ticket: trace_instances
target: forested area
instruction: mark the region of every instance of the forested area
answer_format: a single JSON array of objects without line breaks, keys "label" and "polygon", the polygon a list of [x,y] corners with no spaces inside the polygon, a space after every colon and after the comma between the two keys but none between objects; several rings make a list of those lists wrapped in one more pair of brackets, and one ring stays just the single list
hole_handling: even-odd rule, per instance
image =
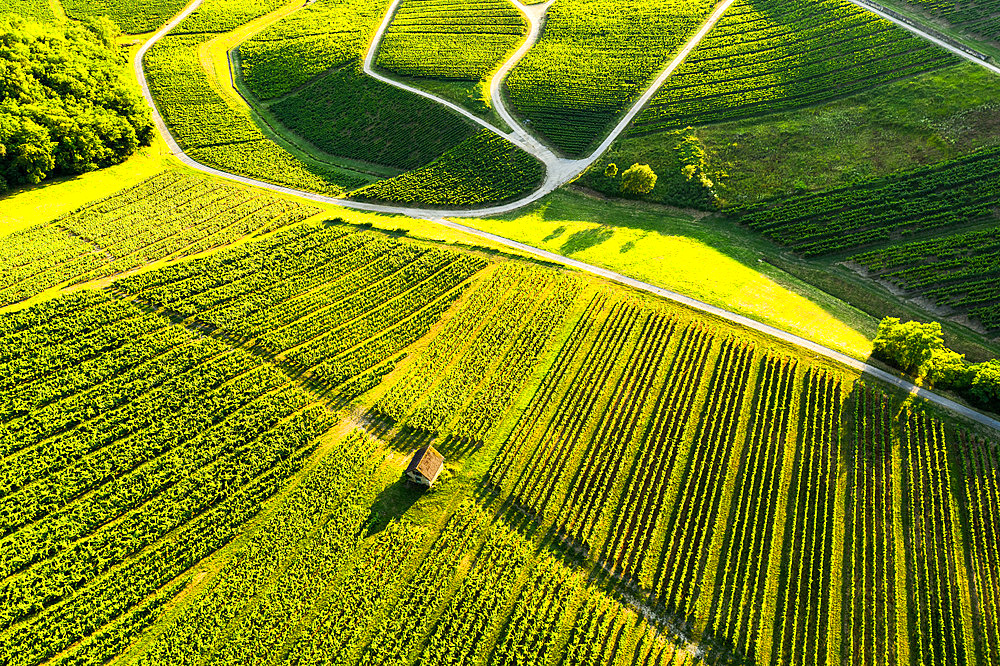
[{"label": "forested area", "polygon": [[140,148],[151,144],[154,130],[149,111],[139,95],[128,89],[124,79],[124,57],[115,41],[117,30],[108,19],[89,19],[57,25],[43,24],[15,14],[1,14],[0,19],[0,191],[21,185],[36,184],[49,177],[83,173],[123,162]]}]

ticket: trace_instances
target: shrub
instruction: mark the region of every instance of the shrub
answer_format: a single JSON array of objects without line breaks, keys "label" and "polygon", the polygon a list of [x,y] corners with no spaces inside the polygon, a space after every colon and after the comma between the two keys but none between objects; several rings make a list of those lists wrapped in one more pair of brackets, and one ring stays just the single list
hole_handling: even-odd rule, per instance
[{"label": "shrub", "polygon": [[609,163],[606,167],[604,171],[604,175],[609,178],[615,178],[618,173],[618,166],[614,163]]},{"label": "shrub", "polygon": [[649,194],[653,189],[657,180],[657,176],[648,164],[641,164],[635,163],[622,174],[622,191],[635,194]]}]

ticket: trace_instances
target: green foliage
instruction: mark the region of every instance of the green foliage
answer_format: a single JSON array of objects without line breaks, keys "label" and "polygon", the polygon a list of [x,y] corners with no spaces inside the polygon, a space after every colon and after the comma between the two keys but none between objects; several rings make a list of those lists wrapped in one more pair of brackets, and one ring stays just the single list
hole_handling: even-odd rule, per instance
[{"label": "green foliage", "polygon": [[659,0],[623,3],[616,0],[578,0],[554,5],[548,10],[542,37],[511,72],[505,84],[514,109],[530,121],[532,131],[539,133],[558,149],[571,156],[581,156],[597,139],[602,138],[615,118],[624,111],[674,55],[710,10],[711,3],[700,0]]},{"label": "green foliage", "polygon": [[138,3],[133,0],[61,0],[68,16],[75,19],[83,19],[89,17],[108,16],[125,34],[137,34],[151,32],[165,23],[182,9],[186,3],[182,0],[157,0]]},{"label": "green foliage", "polygon": [[649,194],[653,189],[657,181],[657,175],[648,164],[641,164],[635,163],[623,172],[621,182],[621,191],[632,194]]},{"label": "green foliage", "polygon": [[199,59],[198,47],[212,35],[182,35],[169,35],[161,40],[147,53],[144,64],[151,92],[164,119],[178,142],[191,157],[204,164],[258,179],[298,188],[333,194],[339,194],[364,182],[358,175],[322,163],[307,163],[296,158],[264,136],[245,109],[232,108],[213,88]]},{"label": "green foliage", "polygon": [[137,185],[90,204],[70,214],[48,223],[34,226],[4,237],[4,243],[14,251],[0,257],[0,306],[18,302],[60,284],[72,285],[125,272],[161,259],[184,257],[233,242],[248,235],[269,231],[298,222],[317,213],[317,209],[241,187],[223,186],[214,182],[173,172],[164,172]]},{"label": "green foliage", "polygon": [[877,334],[873,341],[873,355],[915,376],[923,375],[935,354],[943,349],[942,328],[938,322],[923,323],[916,321],[901,322],[899,318],[885,317],[879,324]]},{"label": "green foliage", "polygon": [[614,179],[618,174],[618,166],[614,163],[608,163],[603,172],[604,176],[610,179]]},{"label": "green foliage", "polygon": [[969,390],[970,395],[980,403],[993,409],[1000,407],[1000,361],[992,359],[976,366]]},{"label": "green foliage", "polygon": [[403,75],[478,81],[484,78],[516,48],[527,28],[527,22],[520,12],[505,0],[404,0],[397,10],[380,46],[377,61],[378,67]]},{"label": "green foliage", "polygon": [[458,145],[427,166],[391,179],[383,180],[353,192],[351,198],[419,205],[462,207],[510,201],[526,195],[541,185],[544,175],[544,166],[532,156],[488,130],[482,131]]},{"label": "green foliage", "polygon": [[876,19],[865,9],[837,0],[738,0],[665,84],[629,129],[632,136],[681,127],[757,115],[813,104],[957,62],[957,57],[881,19]]},{"label": "green foliage", "polygon": [[36,184],[51,176],[83,173],[123,162],[141,147],[150,145],[154,130],[149,112],[141,99],[127,87],[122,77],[124,60],[115,42],[116,31],[110,22],[93,20],[56,25],[44,25],[12,14],[0,16],[0,107],[0,192],[7,187]]},{"label": "green foliage", "polygon": [[262,100],[277,98],[291,93],[325,72],[336,69],[361,58],[385,11],[386,1],[379,2],[318,0],[285,17],[243,43],[239,48],[239,60],[244,80],[255,96]]},{"label": "green foliage", "polygon": [[367,76],[352,64],[325,74],[295,93],[273,104],[270,110],[283,125],[327,153],[403,169],[423,167],[446,151],[453,149],[474,134],[473,125],[462,117],[434,102],[398,89]]},{"label": "green foliage", "polygon": [[1000,192],[1000,148],[988,148],[964,157],[883,177],[860,180],[851,186],[780,198],[733,210],[745,224],[808,256],[860,248],[879,241],[888,241],[896,235],[942,230],[949,227],[996,219],[995,201]]}]

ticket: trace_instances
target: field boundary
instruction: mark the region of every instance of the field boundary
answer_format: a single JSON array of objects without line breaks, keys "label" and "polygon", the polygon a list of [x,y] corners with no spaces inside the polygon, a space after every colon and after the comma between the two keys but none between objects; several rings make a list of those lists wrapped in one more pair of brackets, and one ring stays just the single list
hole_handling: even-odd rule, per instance
[{"label": "field boundary", "polygon": [[505,214],[538,200],[577,175],[600,155],[655,93],[657,89],[696,46],[722,16],[734,0],[726,0],[717,7],[703,25],[624,117],[612,133],[588,158],[570,163],[581,168],[564,180],[550,170],[542,188],[522,199],[502,206],[452,211],[434,210],[375,204],[340,199],[256,180],[203,165],[188,156],[180,147],[167,127],[152,97],[143,68],[143,59],[148,50],[198,8],[204,0],[195,0],[150,38],[137,52],[133,60],[133,69],[160,132],[173,154],[183,163],[193,169],[228,180],[318,202],[371,212],[399,215],[422,219],[538,257],[625,285],[695,309],[810,351],[877,379],[986,427],[1000,432],[1000,421],[862,361],[796,335],[684,295],[605,269],[445,219],[449,217],[478,217]]}]

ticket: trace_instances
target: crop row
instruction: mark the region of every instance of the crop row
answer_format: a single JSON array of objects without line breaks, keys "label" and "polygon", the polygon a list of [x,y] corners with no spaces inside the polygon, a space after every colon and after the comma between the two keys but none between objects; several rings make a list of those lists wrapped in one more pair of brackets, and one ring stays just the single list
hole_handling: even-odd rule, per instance
[{"label": "crop row", "polygon": [[679,128],[687,125],[753,116],[813,104],[957,62],[954,56],[843,0],[812,2],[777,0],[740,0],[734,5],[663,86],[630,129],[632,136]]},{"label": "crop row", "polygon": [[243,79],[254,95],[262,100],[271,100],[294,92],[328,70],[339,68],[362,57],[384,13],[388,2],[364,2],[360,0],[349,0],[340,2],[321,1],[307,4],[264,29],[241,44],[238,51]]},{"label": "crop row", "polygon": [[[232,107],[213,87],[199,57],[199,50],[213,36],[209,34],[176,34],[188,27],[185,21],[174,33],[160,40],[146,55],[143,63],[152,95],[158,108],[176,140],[192,158],[204,164],[253,178],[296,188],[337,195],[366,182],[367,178],[325,163],[301,161],[267,138],[250,117],[249,111]],[[194,17],[212,13],[207,8]]]},{"label": "crop row", "polygon": [[892,417],[888,400],[880,392],[856,383],[854,401],[853,455],[849,458],[851,465],[845,504],[847,508],[845,550],[848,554],[844,572],[845,586],[843,625],[844,653],[855,655],[858,664],[889,664],[888,655],[898,639],[896,622],[897,606],[896,579],[896,536],[894,531],[895,511],[891,445]]},{"label": "crop row", "polygon": [[547,10],[544,32],[538,42],[512,70],[505,83],[513,108],[530,122],[532,129],[569,156],[581,156],[591,144],[601,139],[617,116],[622,113],[669,61],[711,9],[711,3],[697,0],[655,0],[651,2],[625,4],[608,0],[582,0],[571,3],[557,3]]},{"label": "crop row", "polygon": [[[252,340],[255,349],[279,360],[298,374],[309,370],[316,380],[332,388],[374,370],[425,333],[459,293],[458,287],[486,264],[481,258],[422,247],[368,233],[346,233],[342,228],[306,226],[285,231],[256,243],[250,243],[183,266],[170,267],[160,276],[139,275],[121,280],[115,288],[150,305],[189,317],[193,324],[239,340]],[[374,375],[366,375],[361,384],[378,380]]]},{"label": "crop row", "polygon": [[[372,481],[379,459],[375,442],[356,430],[336,445],[335,451],[322,459],[243,547],[239,556],[230,562],[207,593],[161,632],[140,661],[144,664],[172,663],[180,666],[200,662],[203,654],[217,646],[233,657],[252,657],[255,650],[272,650],[280,647],[296,608],[321,594],[328,566],[340,556],[350,556],[360,545],[360,532],[367,517],[366,502],[371,501]],[[219,645],[220,637],[230,635],[226,628],[241,623],[246,625],[244,634]]]},{"label": "crop row", "polygon": [[[230,539],[300,465],[330,421],[325,411],[316,407],[279,372],[242,351],[232,351],[214,340],[172,333],[165,320],[140,332],[128,323],[144,321],[150,316],[105,294],[91,296],[89,309],[70,309],[59,319],[40,320],[31,309],[11,316],[25,324],[11,327],[10,341],[50,338],[61,357],[79,359],[57,373],[31,371],[22,359],[23,395],[44,397],[19,404],[15,417],[4,421],[5,456],[0,467],[0,531],[5,555],[2,571],[0,626],[7,629],[0,643],[4,663],[29,664],[52,656],[84,638],[65,659],[85,660],[88,655],[111,655],[155,619],[156,611],[179,589],[175,585],[157,595],[157,590]],[[113,334],[119,320],[127,327]]]},{"label": "crop row", "polygon": [[150,32],[158,28],[184,7],[184,0],[156,0],[138,5],[127,0],[61,0],[67,15],[75,19],[106,16],[116,23],[125,34],[138,34]]},{"label": "crop row", "polygon": [[17,252],[7,255],[5,265],[0,266],[0,302],[11,303],[33,296],[49,288],[65,283],[73,284],[120,273],[161,259],[182,257],[230,243],[244,236],[293,224],[315,214],[317,209],[242,188],[222,186],[197,178],[168,171],[53,221],[18,232],[9,238]]},{"label": "crop row", "polygon": [[954,0],[910,0],[909,3],[964,30],[996,40],[1000,35],[996,20],[997,5],[995,1],[989,0],[973,3],[961,3]]},{"label": "crop row", "polygon": [[503,0],[405,0],[399,6],[379,47],[377,66],[402,75],[478,81],[484,78],[506,58],[507,54],[516,48],[527,28],[526,20],[511,4]]},{"label": "crop row", "polygon": [[449,206],[465,207],[508,202],[527,195],[539,187],[545,175],[545,166],[531,155],[490,131],[483,130],[454,147],[426,166],[393,178],[382,180],[354,191],[351,197],[363,201],[380,201],[412,205],[444,207]]},{"label": "crop row", "polygon": [[[575,294],[571,286],[559,281],[553,273],[508,263],[499,269],[496,283],[510,282],[510,288],[500,291],[494,283],[486,289],[490,299],[498,305],[473,335],[466,331],[468,343],[446,371],[437,368],[439,376],[437,383],[406,417],[404,422],[413,428],[430,432],[441,432],[454,425],[457,419],[478,420],[488,410],[496,415],[486,425],[491,427],[512,401],[540,351],[555,332],[565,313],[548,310],[549,316],[542,316],[539,310]],[[496,393],[494,384],[484,385],[485,378],[495,379],[504,392]],[[522,354],[530,343],[534,353]]]},{"label": "crop row", "polygon": [[736,212],[743,223],[808,256],[855,249],[894,237],[961,225],[994,217],[993,205],[1000,190],[1000,150],[986,149],[961,158],[882,178],[875,178],[845,187],[754,204]]},{"label": "crop row", "polygon": [[880,277],[902,288],[917,292],[940,305],[957,307],[971,314],[991,330],[1000,326],[1000,292],[996,285],[996,276],[1000,268],[1000,242],[997,237],[997,229],[961,233],[922,241],[897,244],[852,256],[851,259]]}]

